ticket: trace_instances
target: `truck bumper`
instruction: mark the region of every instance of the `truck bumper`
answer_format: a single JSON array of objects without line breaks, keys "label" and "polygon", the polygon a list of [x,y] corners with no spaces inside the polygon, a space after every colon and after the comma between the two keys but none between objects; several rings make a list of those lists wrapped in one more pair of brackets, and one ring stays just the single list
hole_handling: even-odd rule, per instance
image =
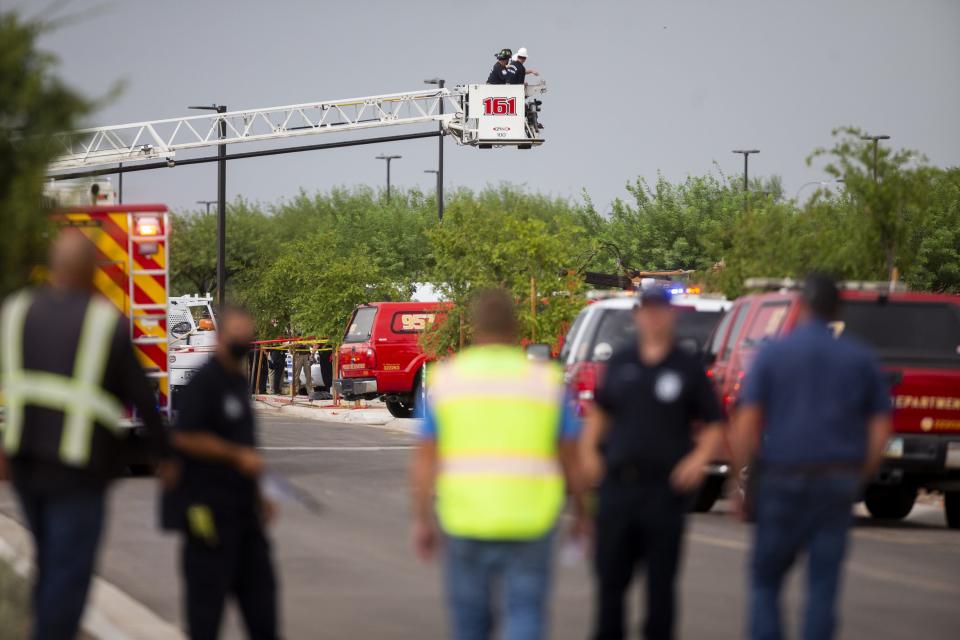
[{"label": "truck bumper", "polygon": [[349,400],[356,399],[370,399],[378,396],[377,382],[375,378],[341,378],[334,381],[335,387],[339,395]]},{"label": "truck bumper", "polygon": [[954,436],[915,434],[894,434],[888,441],[883,464],[877,478],[877,483],[886,485],[909,484],[923,488],[952,491],[960,490],[960,433]]}]

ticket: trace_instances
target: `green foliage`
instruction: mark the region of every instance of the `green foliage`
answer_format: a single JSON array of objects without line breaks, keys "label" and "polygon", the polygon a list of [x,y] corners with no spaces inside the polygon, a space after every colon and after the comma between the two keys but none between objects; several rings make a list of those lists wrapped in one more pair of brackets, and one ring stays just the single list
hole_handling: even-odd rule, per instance
[{"label": "green foliage", "polygon": [[[555,344],[569,322],[583,304],[580,281],[567,273],[584,247],[591,243],[580,224],[582,212],[565,201],[529,195],[507,187],[484,191],[476,198],[464,191],[447,206],[444,223],[428,233],[430,251],[434,261],[430,279],[454,306],[449,322],[438,324],[423,342],[431,352],[440,353],[458,346],[460,341],[460,318],[465,317],[471,294],[483,288],[503,287],[512,293],[518,305],[522,336],[525,341]],[[464,338],[469,339],[470,329],[466,325]]]},{"label": "green foliage", "polygon": [[55,75],[56,59],[50,55],[36,50],[36,40],[48,27],[41,21],[21,19],[15,12],[0,13],[0,216],[5,230],[0,236],[0,297],[27,282],[30,269],[43,262],[48,233],[48,219],[42,203],[42,193],[47,165],[60,152],[50,141],[51,134],[70,129],[90,110],[91,105],[68,87]]}]

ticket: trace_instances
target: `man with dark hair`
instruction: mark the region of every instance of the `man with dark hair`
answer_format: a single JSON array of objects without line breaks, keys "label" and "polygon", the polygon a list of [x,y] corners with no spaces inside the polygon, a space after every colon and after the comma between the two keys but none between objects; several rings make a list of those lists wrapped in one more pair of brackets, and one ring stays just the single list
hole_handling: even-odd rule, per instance
[{"label": "man with dark hair", "polygon": [[[639,340],[615,352],[607,363],[606,372],[587,415],[581,445],[582,464],[588,480],[599,484],[596,520],[595,569],[597,580],[597,603],[593,639],[618,640],[625,637],[625,597],[638,566],[645,565],[647,577],[644,637],[648,640],[668,640],[674,637],[676,574],[679,568],[686,515],[693,494],[704,480],[706,465],[714,459],[722,439],[723,423],[717,398],[699,360],[677,346],[674,333],[675,315],[668,292],[658,285],[641,291],[633,314]],[[694,423],[700,423],[699,433],[694,433]]]},{"label": "man with dark hair", "polygon": [[221,312],[216,353],[193,377],[183,392],[182,405],[171,441],[180,458],[182,470],[178,483],[166,496],[167,525],[184,532],[181,562],[185,585],[187,627],[192,640],[217,639],[226,597],[235,597],[251,640],[273,640],[278,638],[277,584],[264,525],[273,517],[273,506],[260,494],[259,479],[265,466],[256,448],[255,416],[243,374],[243,363],[254,335],[254,320],[246,311],[229,305]]},{"label": "man with dark hair", "polygon": [[787,573],[800,552],[807,552],[809,577],[803,638],[809,640],[833,638],[837,627],[835,608],[853,503],[857,500],[863,484],[877,472],[891,428],[889,391],[871,352],[852,340],[834,335],[829,323],[837,318],[841,300],[834,280],[822,274],[812,274],[804,280],[799,324],[789,336],[762,347],[746,378],[732,440],[735,462],[732,478],[739,478],[749,463],[752,492],[747,506],[741,498],[737,510],[756,519],[751,572],[750,637],[756,640],[777,640],[783,637],[780,609],[780,589]]},{"label": "man with dark hair", "polygon": [[[477,295],[469,315],[474,344],[450,359],[429,369],[427,386],[429,402],[411,472],[413,539],[416,552],[424,559],[431,558],[440,544],[434,509],[445,539],[446,588],[453,637],[458,640],[487,640],[499,625],[506,640],[540,640],[547,637],[546,627],[553,531],[566,499],[564,480],[574,503],[577,536],[585,532],[585,506],[576,453],[577,425],[566,400],[561,371],[554,363],[530,361],[516,345],[517,323],[512,297],[503,290],[489,290]],[[495,624],[497,594],[503,604],[501,625]]]}]

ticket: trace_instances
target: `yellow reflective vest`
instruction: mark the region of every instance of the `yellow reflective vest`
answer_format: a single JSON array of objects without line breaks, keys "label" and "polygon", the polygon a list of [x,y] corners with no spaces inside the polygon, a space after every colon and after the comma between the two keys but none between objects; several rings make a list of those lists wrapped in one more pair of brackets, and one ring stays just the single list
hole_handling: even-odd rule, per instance
[{"label": "yellow reflective vest", "polygon": [[[46,371],[25,369],[23,365],[23,337],[26,317],[32,302],[31,291],[24,290],[11,295],[4,304],[0,316],[0,384],[3,390],[5,410],[3,445],[6,453],[14,457],[21,451],[25,439],[36,445],[31,454],[51,450],[51,455],[67,466],[82,468],[89,464],[95,427],[99,425],[111,430],[118,428],[123,408],[119,401],[102,387],[113,335],[119,319],[119,311],[107,300],[97,297],[91,298],[87,306],[75,357],[72,377]],[[36,406],[64,412],[61,433],[34,433],[24,421],[24,409],[29,406]],[[54,451],[52,445],[58,442]]]},{"label": "yellow reflective vest", "polygon": [[437,483],[437,513],[443,530],[453,536],[493,540],[527,540],[544,536],[553,527],[564,502],[564,484],[558,457],[558,443],[564,399],[562,372],[554,363],[531,362],[520,349],[503,345],[469,347],[450,360],[433,367],[428,374],[427,390],[436,425],[439,468]]}]

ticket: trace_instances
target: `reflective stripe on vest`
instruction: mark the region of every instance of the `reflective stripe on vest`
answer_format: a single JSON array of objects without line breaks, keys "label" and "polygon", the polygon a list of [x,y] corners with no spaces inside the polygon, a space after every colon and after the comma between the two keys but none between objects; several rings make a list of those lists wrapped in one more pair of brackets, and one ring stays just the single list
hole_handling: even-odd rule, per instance
[{"label": "reflective stripe on vest", "polygon": [[19,292],[4,306],[2,320],[3,353],[2,374],[7,415],[4,437],[4,448],[12,454],[19,449],[24,425],[24,408],[27,404],[63,411],[64,418],[59,450],[60,459],[65,465],[85,466],[89,461],[95,422],[112,429],[116,429],[122,416],[122,406],[115,397],[101,388],[118,316],[117,310],[106,300],[92,298],[87,307],[75,358],[73,376],[69,377],[45,371],[24,370],[22,361],[25,320],[32,300],[28,292]]},{"label": "reflective stripe on vest", "polygon": [[437,424],[439,463],[437,486],[437,511],[442,527],[450,535],[482,539],[532,539],[544,535],[553,527],[564,500],[563,481],[557,453],[563,394],[562,374],[554,364],[530,363],[519,349],[502,346],[485,346],[467,349],[450,361],[433,367],[427,387]]}]

